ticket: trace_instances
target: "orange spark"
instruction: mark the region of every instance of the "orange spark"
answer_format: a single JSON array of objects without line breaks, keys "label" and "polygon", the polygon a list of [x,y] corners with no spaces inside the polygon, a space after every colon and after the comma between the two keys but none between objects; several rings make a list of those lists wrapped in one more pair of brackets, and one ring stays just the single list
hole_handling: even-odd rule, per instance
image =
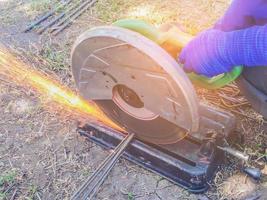
[{"label": "orange spark", "polygon": [[0,49],[0,74],[7,76],[11,80],[16,83],[25,85],[31,87],[37,91],[42,95],[47,97],[53,101],[67,108],[70,108],[74,111],[78,112],[78,114],[84,115],[99,121],[110,127],[118,130],[123,132],[123,129],[116,124],[103,113],[97,106],[94,102],[85,100],[83,99],[68,88],[63,86],[57,81],[49,77],[45,74],[33,69],[28,67],[25,63],[18,60],[11,54],[4,50]]}]

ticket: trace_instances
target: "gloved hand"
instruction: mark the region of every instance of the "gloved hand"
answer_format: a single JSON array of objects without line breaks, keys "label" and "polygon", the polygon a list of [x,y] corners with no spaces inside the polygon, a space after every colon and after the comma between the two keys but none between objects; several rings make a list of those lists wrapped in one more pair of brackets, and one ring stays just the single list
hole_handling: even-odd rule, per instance
[{"label": "gloved hand", "polygon": [[180,62],[184,64],[184,70],[190,72],[192,71],[198,74],[204,75],[210,77],[223,73],[231,71],[234,66],[242,65],[252,67],[252,66],[267,65],[267,25],[263,26],[255,26],[250,28],[234,31],[228,32],[224,32],[219,30],[213,29],[205,31],[200,34],[187,45],[182,51],[179,57]]},{"label": "gloved hand", "polygon": [[[232,65],[223,57],[226,57],[224,53],[225,51],[224,41],[225,39],[225,33],[221,31],[213,29],[211,29],[201,33],[186,46],[181,52],[179,57],[179,61],[184,64],[184,70],[187,72],[192,72],[209,77],[215,76],[215,75],[230,71],[232,69]],[[217,50],[221,49],[221,51]]]}]

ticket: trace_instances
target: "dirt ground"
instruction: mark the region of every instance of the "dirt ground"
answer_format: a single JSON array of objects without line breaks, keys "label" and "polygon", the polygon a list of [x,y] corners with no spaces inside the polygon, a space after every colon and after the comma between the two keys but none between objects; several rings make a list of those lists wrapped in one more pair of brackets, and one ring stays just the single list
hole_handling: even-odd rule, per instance
[{"label": "dirt ground", "polygon": [[[68,199],[87,176],[91,174],[106,156],[108,152],[79,136],[76,132],[77,120],[57,104],[49,103],[49,99],[36,92],[34,89],[19,85],[0,75],[0,199],[16,199],[39,200]],[[55,77],[65,85],[74,88],[70,67],[70,49],[76,37],[84,31],[96,25],[108,24],[118,19],[127,17],[144,19],[156,25],[174,21],[183,25],[190,33],[195,34],[211,26],[225,11],[230,4],[230,0],[163,0],[99,0],[97,4],[76,20],[73,25],[57,36],[52,36],[48,34],[39,35],[34,32],[22,33],[23,29],[33,20],[43,13],[51,9],[56,0],[0,0],[0,44],[5,46],[30,66]],[[238,161],[229,157],[225,164],[217,174],[208,192],[201,195],[195,195],[188,192],[160,177],[122,159],[117,164],[106,181],[96,199],[161,200],[188,199],[192,200],[219,199],[267,199],[267,180],[265,176],[259,183],[240,173]],[[236,95],[228,94],[226,89],[213,92],[199,89],[200,97],[209,103],[226,109],[234,113],[239,120],[235,134],[243,136],[243,141],[234,146],[252,156],[253,163],[260,167],[265,174],[267,170],[266,164],[261,162],[267,145],[266,121],[254,111],[241,94]],[[239,105],[229,106],[233,101],[242,103]],[[238,89],[233,85],[227,89],[237,91]],[[214,100],[218,95],[222,98]]]}]

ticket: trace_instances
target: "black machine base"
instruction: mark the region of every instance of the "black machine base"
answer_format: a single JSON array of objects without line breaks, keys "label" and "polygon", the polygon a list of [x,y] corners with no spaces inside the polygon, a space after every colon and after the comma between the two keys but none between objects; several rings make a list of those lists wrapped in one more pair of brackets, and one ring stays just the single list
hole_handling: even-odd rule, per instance
[{"label": "black machine base", "polygon": [[[211,143],[199,143],[190,138],[185,138],[185,139],[174,144],[168,145],[156,145],[143,142],[137,139],[134,139],[123,154],[122,156],[128,160],[167,179],[172,182],[194,193],[200,193],[204,192],[208,189],[209,183],[212,179],[216,171],[223,160],[224,154]],[[88,124],[78,128],[79,134],[86,137],[90,140],[106,149],[114,149],[124,137],[121,133],[106,128],[91,124]]]}]

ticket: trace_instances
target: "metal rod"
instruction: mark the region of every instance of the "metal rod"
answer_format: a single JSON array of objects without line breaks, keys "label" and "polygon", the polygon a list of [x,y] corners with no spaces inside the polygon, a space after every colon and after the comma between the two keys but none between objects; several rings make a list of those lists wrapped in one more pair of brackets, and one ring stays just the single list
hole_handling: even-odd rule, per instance
[{"label": "metal rod", "polygon": [[84,12],[89,8],[96,3],[97,0],[91,0],[88,4],[76,13],[76,14],[69,18],[69,20],[56,30],[53,33],[53,35],[56,35],[66,28],[68,26],[77,18]]},{"label": "metal rod", "polygon": [[52,26],[52,30],[49,32],[52,32],[57,29],[58,29],[58,27],[68,20],[80,10],[85,6],[87,5],[85,4],[87,4],[92,0],[85,0],[85,1],[81,3],[80,1],[79,3],[80,5],[74,10],[72,12],[67,15],[53,27]]},{"label": "metal rod", "polygon": [[225,152],[226,152],[231,155],[246,162],[249,160],[249,155],[246,154],[235,149],[228,147],[224,147],[218,146],[216,147]]},{"label": "metal rod", "polygon": [[48,28],[54,25],[54,24],[65,16],[66,16],[67,13],[71,11],[75,8],[80,4],[82,0],[77,3],[73,5],[68,9],[64,12],[64,11],[58,16],[47,24],[41,28],[37,31],[38,34],[42,34],[43,32],[47,30],[47,28]]},{"label": "metal rod", "polygon": [[120,157],[123,153],[134,137],[134,134],[130,133],[120,142],[120,143],[108,157],[101,164],[97,169],[83,184],[74,194],[71,198],[71,200],[79,200],[92,199],[98,191],[100,187],[103,183],[104,181],[107,177],[109,173],[112,169]]},{"label": "metal rod", "polygon": [[53,20],[43,27],[38,30],[37,32],[38,34],[42,34],[46,29],[53,25],[60,19],[65,16],[65,13],[61,13],[58,17]]},{"label": "metal rod", "polygon": [[63,3],[58,3],[60,4],[53,9],[44,15],[42,16],[31,24],[24,30],[22,31],[26,33],[27,32],[33,29],[34,27],[42,22],[48,18],[52,15],[59,9],[64,6],[70,3],[73,0],[67,0],[67,1]]}]

